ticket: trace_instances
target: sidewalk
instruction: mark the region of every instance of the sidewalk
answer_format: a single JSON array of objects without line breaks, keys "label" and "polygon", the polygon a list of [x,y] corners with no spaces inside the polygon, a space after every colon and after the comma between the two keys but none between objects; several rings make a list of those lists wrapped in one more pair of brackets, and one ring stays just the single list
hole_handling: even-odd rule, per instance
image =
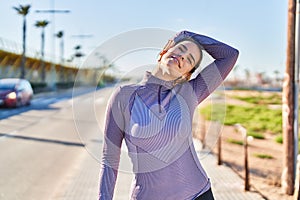
[{"label": "sidewalk", "polygon": [[261,200],[265,199],[258,193],[251,191],[247,191],[249,192],[244,191],[244,180],[237,175],[232,169],[224,165],[217,165],[217,159],[215,155],[209,152],[205,153],[200,151],[201,143],[195,140],[194,139],[194,144],[199,158],[202,165],[206,171],[211,181],[212,185],[212,189],[214,196],[216,200]]},{"label": "sidewalk", "polygon": [[[244,192],[244,182],[233,170],[226,166],[222,165],[218,166],[215,155],[199,151],[201,146],[195,139],[194,143],[201,163],[202,164],[211,180],[213,192],[216,200],[263,200],[264,198],[258,193],[252,191],[248,192]],[[97,199],[98,189],[99,173],[100,165],[91,155],[85,152],[78,164],[75,177],[70,177],[68,185],[65,191],[55,195],[55,200],[86,200]],[[115,190],[114,200],[128,200],[131,182],[133,175],[128,173],[119,172],[118,178]]]}]

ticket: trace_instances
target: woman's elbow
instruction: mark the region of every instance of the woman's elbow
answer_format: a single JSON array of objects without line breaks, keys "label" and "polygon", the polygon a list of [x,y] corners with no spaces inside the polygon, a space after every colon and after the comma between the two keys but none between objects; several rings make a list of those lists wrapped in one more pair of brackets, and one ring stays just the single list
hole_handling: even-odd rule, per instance
[{"label": "woman's elbow", "polygon": [[236,61],[238,58],[239,54],[239,50],[238,50],[234,48],[232,48],[231,55],[232,60]]}]

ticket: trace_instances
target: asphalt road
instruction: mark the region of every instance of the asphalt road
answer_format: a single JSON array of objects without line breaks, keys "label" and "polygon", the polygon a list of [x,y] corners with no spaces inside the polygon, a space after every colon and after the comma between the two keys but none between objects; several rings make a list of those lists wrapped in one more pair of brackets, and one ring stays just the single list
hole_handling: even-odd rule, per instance
[{"label": "asphalt road", "polygon": [[[106,104],[113,88],[105,88],[96,91],[82,89],[77,93],[76,97],[72,97],[72,92],[68,91],[61,93],[43,94],[35,98],[30,106],[16,109],[0,109],[0,200],[16,200],[20,199],[24,200],[69,199],[96,199],[98,188],[99,161],[101,156],[103,133],[102,135],[103,121]],[[116,189],[116,193],[123,194],[124,187],[119,187],[122,189]],[[128,183],[125,185],[127,196]]]}]

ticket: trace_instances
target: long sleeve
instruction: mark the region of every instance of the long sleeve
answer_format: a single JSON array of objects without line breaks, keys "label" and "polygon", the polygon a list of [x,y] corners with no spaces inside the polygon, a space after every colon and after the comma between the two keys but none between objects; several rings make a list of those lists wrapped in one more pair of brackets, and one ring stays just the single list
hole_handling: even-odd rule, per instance
[{"label": "long sleeve", "polygon": [[114,189],[118,172],[119,163],[121,146],[124,135],[123,129],[124,123],[123,116],[121,110],[121,104],[118,99],[118,93],[120,92],[116,90],[110,99],[107,107],[105,124],[104,135],[103,155],[102,159],[100,175],[100,181],[99,200],[109,200],[113,198]]},{"label": "long sleeve", "polygon": [[199,103],[201,102],[213,92],[225,79],[229,73],[233,68],[239,54],[238,50],[228,45],[209,37],[191,32],[187,31],[182,31],[175,36],[174,41],[179,41],[185,38],[191,38],[197,41],[212,58],[215,59],[212,63],[205,67],[196,77],[196,78],[189,81],[192,86],[195,93],[197,97]]}]

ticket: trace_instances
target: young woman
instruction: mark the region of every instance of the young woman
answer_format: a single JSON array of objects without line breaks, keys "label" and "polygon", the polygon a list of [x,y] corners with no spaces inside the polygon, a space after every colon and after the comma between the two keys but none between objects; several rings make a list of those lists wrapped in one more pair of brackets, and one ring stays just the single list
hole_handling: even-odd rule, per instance
[{"label": "young woman", "polygon": [[[187,31],[182,31],[169,41],[160,54],[157,66],[152,72],[146,72],[142,83],[118,87],[110,99],[107,109],[102,165],[100,176],[100,188],[99,199],[104,200],[112,199],[118,170],[122,140],[125,139],[129,156],[133,164],[133,169],[135,176],[130,199],[137,200],[189,200],[214,199],[211,189],[210,181],[199,161],[192,142],[192,122],[194,111],[198,105],[218,87],[232,69],[238,57],[238,51],[230,46],[209,37]],[[203,49],[216,60],[201,71],[194,79],[190,80],[191,75],[200,64]]]}]

